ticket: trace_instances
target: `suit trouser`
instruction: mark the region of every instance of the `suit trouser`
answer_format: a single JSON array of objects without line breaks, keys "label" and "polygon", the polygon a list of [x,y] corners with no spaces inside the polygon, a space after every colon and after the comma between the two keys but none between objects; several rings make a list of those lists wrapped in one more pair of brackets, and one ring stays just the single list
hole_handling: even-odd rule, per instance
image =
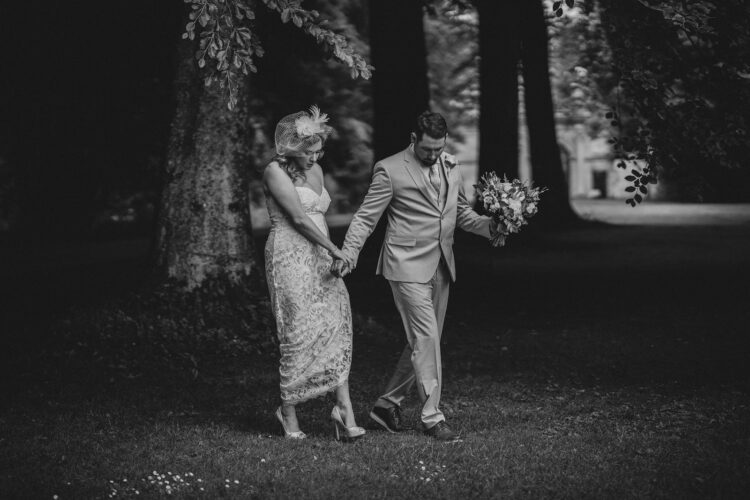
[{"label": "suit trouser", "polygon": [[426,429],[446,419],[439,408],[442,384],[442,373],[440,340],[448,301],[450,280],[449,271],[441,260],[433,277],[428,283],[420,283],[389,281],[397,308],[400,313],[406,333],[408,344],[403,351],[394,373],[386,387],[384,394],[376,401],[375,406],[386,407],[394,405],[400,406],[415,381],[422,405],[421,420]]}]

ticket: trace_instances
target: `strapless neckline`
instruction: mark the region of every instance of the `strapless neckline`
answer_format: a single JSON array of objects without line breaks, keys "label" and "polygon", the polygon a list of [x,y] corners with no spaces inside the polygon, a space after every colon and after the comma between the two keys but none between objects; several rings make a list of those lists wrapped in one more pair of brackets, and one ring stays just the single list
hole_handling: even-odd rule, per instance
[{"label": "strapless neckline", "polygon": [[325,192],[325,187],[322,187],[321,193],[319,194],[313,189],[311,187],[305,186],[293,186],[297,189],[306,189],[310,191],[319,197],[322,197],[324,190]]}]

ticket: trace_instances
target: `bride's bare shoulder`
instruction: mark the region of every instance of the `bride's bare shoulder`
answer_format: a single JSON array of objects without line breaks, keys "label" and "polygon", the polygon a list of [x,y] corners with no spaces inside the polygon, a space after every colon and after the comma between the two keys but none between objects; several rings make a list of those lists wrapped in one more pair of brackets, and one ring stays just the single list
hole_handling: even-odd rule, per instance
[{"label": "bride's bare shoulder", "polygon": [[265,167],[263,172],[263,176],[266,177],[270,175],[274,175],[279,173],[283,173],[283,169],[279,161],[275,160],[271,160]]}]

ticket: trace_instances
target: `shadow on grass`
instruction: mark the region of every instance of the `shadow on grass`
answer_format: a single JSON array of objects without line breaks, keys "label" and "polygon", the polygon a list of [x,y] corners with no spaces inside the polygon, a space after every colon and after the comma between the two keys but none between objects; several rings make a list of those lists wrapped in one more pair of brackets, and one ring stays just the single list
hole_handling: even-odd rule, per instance
[{"label": "shadow on grass", "polygon": [[[9,497],[72,497],[135,496],[133,483],[144,497],[275,497],[350,498],[353,490],[363,498],[475,497],[668,497],[672,498],[741,497],[747,488],[750,453],[747,320],[750,238],[739,229],[629,228],[593,229],[587,226],[573,231],[528,236],[514,241],[501,251],[490,251],[480,240],[462,236],[457,241],[459,279],[452,289],[444,335],[444,411],[451,424],[463,433],[465,442],[447,447],[430,441],[415,429],[397,437],[374,431],[352,446],[335,445],[327,418],[332,401],[323,397],[299,408],[300,423],[312,438],[303,443],[284,442],[272,413],[278,402],[278,357],[259,298],[230,295],[210,306],[206,317],[207,302],[183,304],[170,317],[171,298],[137,300],[117,298],[138,285],[135,260],[94,279],[90,290],[69,270],[56,283],[61,291],[69,279],[79,298],[59,294],[70,303],[90,302],[73,309],[57,305],[51,317],[27,315],[37,303],[6,291],[6,297],[18,306],[10,323],[17,335],[6,372],[6,406],[1,415],[0,492]],[[347,283],[355,313],[355,347],[350,383],[358,421],[365,424],[367,411],[390,375],[405,341],[386,281],[371,275],[374,263],[365,259]],[[90,344],[77,355],[45,357],[34,354],[84,339]],[[105,277],[123,278],[106,301],[90,291],[107,289]],[[407,421],[418,426],[418,404],[414,396],[404,407]],[[133,338],[151,344],[125,347]],[[89,321],[107,330],[81,328]]]}]

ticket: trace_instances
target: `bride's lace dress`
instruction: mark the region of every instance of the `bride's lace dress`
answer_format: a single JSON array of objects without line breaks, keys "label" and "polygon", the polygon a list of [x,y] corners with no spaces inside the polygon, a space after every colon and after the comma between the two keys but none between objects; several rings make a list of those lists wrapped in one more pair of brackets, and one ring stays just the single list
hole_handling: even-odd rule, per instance
[{"label": "bride's lace dress", "polygon": [[[332,259],[324,248],[310,241],[297,231],[271,195],[266,197],[272,226],[265,248],[266,276],[280,344],[280,385],[282,402],[293,404],[322,395],[348,380],[352,350],[352,324],[349,297],[344,282],[330,273]],[[324,234],[329,235],[324,216],[331,200],[324,187],[320,196],[309,187],[297,186],[296,190],[305,211]]]}]

